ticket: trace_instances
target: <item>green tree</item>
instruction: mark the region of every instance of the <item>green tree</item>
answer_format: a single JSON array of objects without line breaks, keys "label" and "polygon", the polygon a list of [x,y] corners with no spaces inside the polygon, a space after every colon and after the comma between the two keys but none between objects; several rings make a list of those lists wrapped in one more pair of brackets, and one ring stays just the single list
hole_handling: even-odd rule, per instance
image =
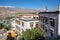
[{"label": "green tree", "polygon": [[9,16],[4,19],[9,20],[13,17],[9,17]]},{"label": "green tree", "polygon": [[4,24],[2,23],[0,23],[0,29],[4,28]]},{"label": "green tree", "polygon": [[10,24],[7,28],[7,25],[5,28],[6,30],[10,30],[11,28]]},{"label": "green tree", "polygon": [[2,23],[4,23],[4,27],[6,30],[10,30],[11,28],[11,24],[10,20],[6,20]]},{"label": "green tree", "polygon": [[20,36],[19,40],[23,40],[21,39],[26,40],[36,40],[40,38],[43,38],[43,34],[44,35],[42,31],[38,28],[33,28],[31,29],[32,30],[28,29],[22,33],[21,38]]}]

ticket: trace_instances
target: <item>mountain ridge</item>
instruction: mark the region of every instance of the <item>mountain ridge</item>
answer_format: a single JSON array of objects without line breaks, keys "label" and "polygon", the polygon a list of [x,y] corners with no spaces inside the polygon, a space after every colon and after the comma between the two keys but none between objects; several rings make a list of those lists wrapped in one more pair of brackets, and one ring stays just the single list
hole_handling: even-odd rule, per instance
[{"label": "mountain ridge", "polygon": [[0,15],[1,17],[5,16],[3,17],[8,16],[16,15],[16,13],[35,13],[41,11],[39,10],[26,8],[18,8],[10,6],[0,6]]}]

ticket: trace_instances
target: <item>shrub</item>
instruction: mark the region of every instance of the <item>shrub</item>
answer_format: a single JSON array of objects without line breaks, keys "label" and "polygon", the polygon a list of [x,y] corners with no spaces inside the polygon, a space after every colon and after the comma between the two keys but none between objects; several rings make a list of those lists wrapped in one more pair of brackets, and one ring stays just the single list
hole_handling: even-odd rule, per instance
[{"label": "shrub", "polygon": [[4,24],[2,23],[0,23],[0,29],[4,28]]},{"label": "shrub", "polygon": [[32,30],[28,29],[22,33],[21,38],[20,36],[19,40],[23,40],[21,39],[26,40],[39,40],[44,38],[44,35],[42,31],[38,28],[33,28],[31,29]]}]

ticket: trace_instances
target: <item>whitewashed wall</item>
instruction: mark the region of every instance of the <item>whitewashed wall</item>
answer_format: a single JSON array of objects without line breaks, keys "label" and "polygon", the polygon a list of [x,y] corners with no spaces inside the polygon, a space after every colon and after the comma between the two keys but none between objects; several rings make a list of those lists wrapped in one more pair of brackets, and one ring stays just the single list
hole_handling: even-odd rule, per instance
[{"label": "whitewashed wall", "polygon": [[57,16],[59,17],[58,20],[58,35],[60,35],[60,14]]},{"label": "whitewashed wall", "polygon": [[11,23],[11,28],[12,30],[16,29],[16,25],[15,20],[12,20]]},{"label": "whitewashed wall", "polygon": [[[17,25],[20,29],[20,33],[22,32],[22,28],[25,32],[26,29],[31,29],[30,24],[30,22],[34,22],[32,29],[33,28],[35,27],[35,23],[39,21],[38,20],[34,21],[28,21],[20,20],[20,24],[17,24],[14,19],[11,23],[12,27],[12,29],[13,29],[17,30],[16,27]],[[22,26],[22,22],[24,22],[24,26]],[[19,31],[19,30],[18,30],[18,31]]]},{"label": "whitewashed wall", "polygon": [[[34,22],[33,27],[34,29],[35,25],[35,22],[39,22],[37,21],[28,21],[20,20],[20,28],[22,33],[22,28],[25,32],[26,29],[31,29],[30,24],[30,22]],[[22,26],[22,22],[24,22],[24,26]]]}]

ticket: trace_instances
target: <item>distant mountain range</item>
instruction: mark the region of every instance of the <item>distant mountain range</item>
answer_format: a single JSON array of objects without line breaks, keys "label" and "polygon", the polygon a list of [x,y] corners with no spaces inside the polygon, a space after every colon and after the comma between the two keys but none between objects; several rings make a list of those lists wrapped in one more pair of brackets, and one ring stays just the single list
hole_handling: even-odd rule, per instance
[{"label": "distant mountain range", "polygon": [[12,13],[23,12],[37,12],[39,10],[33,9],[23,8],[19,8],[8,6],[0,6],[0,13]]},{"label": "distant mountain range", "polygon": [[4,16],[14,15],[16,13],[27,13],[32,12],[32,13],[41,11],[39,10],[34,9],[22,8],[18,8],[10,6],[0,6],[0,15],[1,17]]}]

